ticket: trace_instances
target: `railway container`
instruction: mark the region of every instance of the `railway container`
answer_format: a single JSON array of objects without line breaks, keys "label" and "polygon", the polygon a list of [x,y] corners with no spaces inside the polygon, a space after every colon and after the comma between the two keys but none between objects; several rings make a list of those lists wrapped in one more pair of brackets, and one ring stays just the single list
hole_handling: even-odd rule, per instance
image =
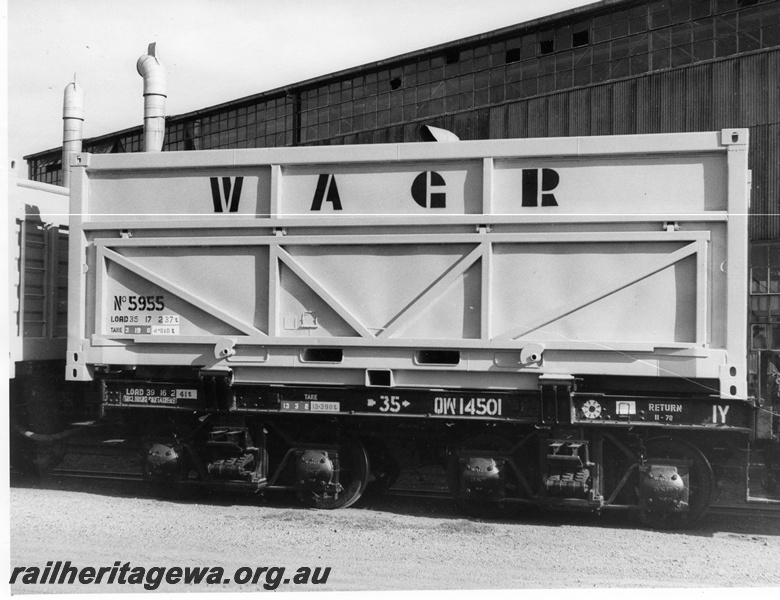
[{"label": "railway container", "polygon": [[67,246],[68,190],[58,186],[18,179],[13,169],[9,180],[8,209],[9,239],[10,243],[9,262],[11,305],[10,368],[13,376],[17,362],[34,359],[62,359],[66,348],[67,290]]},{"label": "railway container", "polygon": [[[10,463],[20,470],[42,474],[59,462],[64,455],[66,438],[77,430],[67,426],[75,420],[96,413],[94,386],[82,383],[65,384],[63,374],[67,341],[68,252],[69,191],[64,187],[18,178],[17,161],[11,160],[7,194],[9,301],[9,411],[11,430]],[[84,109],[84,91],[74,78],[63,91],[63,181],[68,187],[69,179],[68,156],[73,152],[80,152]]]},{"label": "railway container", "polygon": [[333,508],[353,504],[370,484],[390,485],[402,467],[430,458],[445,466],[449,488],[465,510],[484,511],[525,504],[587,509],[632,508],[652,525],[672,527],[694,523],[709,506],[713,485],[712,464],[725,450],[772,442],[777,433],[771,406],[749,395],[747,349],[747,130],[735,129],[709,133],[107,155],[77,154],[72,162],[67,380],[101,382],[103,407],[144,434],[144,476],[168,484],[293,490],[314,506]]},{"label": "railway container", "polygon": [[62,457],[64,449],[60,435],[73,416],[72,407],[80,402],[69,390],[84,390],[85,386],[63,386],[63,373],[67,340],[68,228],[68,190],[61,187],[18,178],[13,160],[10,172],[7,200],[8,219],[9,327],[10,420],[12,428],[12,460],[15,466],[46,469]]}]

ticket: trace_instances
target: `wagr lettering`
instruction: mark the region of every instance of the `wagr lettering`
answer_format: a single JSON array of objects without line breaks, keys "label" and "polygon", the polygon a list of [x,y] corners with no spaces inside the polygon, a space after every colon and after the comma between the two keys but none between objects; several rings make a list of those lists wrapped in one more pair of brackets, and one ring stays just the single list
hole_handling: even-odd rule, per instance
[{"label": "wagr lettering", "polygon": [[527,207],[536,207],[540,205],[544,207],[558,206],[556,198],[551,192],[556,188],[560,180],[560,176],[555,170],[547,168],[541,169],[522,169],[522,206]]},{"label": "wagr lettering", "polygon": [[[522,184],[520,202],[523,207],[550,207],[559,206],[556,197],[552,192],[560,181],[560,174],[552,169],[544,168],[542,169],[522,169]],[[442,209],[446,207],[446,180],[439,172],[427,171],[417,174],[410,187],[410,198],[419,206],[429,209]],[[333,211],[343,211],[343,201],[337,183],[336,175],[329,173],[319,174],[311,205],[310,211],[321,212],[327,202]],[[215,212],[221,212],[225,203],[218,204],[219,193],[216,178],[212,178]],[[226,184],[225,196],[229,195],[230,187],[229,180]]]},{"label": "wagr lettering", "polygon": [[226,177],[221,178],[222,185],[220,187],[220,178],[216,177],[211,177],[210,179],[213,205],[215,213],[226,212],[230,212],[234,213],[238,211],[243,182],[243,177],[239,177],[232,178]]}]

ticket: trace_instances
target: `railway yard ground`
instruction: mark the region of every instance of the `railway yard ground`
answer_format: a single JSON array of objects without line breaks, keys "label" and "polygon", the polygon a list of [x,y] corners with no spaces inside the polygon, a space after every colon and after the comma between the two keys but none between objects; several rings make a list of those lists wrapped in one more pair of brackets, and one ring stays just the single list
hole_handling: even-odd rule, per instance
[{"label": "railway yard ground", "polygon": [[[241,567],[284,567],[289,574],[302,567],[331,569],[325,584],[302,586],[280,584],[279,591],[337,591],[604,588],[715,588],[780,586],[780,519],[769,510],[748,512],[722,504],[693,529],[669,532],[644,529],[625,513],[607,513],[600,515],[527,510],[510,518],[490,520],[467,517],[457,511],[450,499],[430,494],[367,496],[352,508],[334,511],[306,509],[290,497],[198,491],[186,499],[160,499],[133,478],[97,479],[64,470],[38,480],[12,476],[10,495],[11,564],[42,567],[49,561],[68,561],[81,567],[110,567],[118,561],[136,567],[221,567],[226,578],[217,584],[159,583],[158,592],[238,592],[263,591],[264,578],[254,584],[225,581]],[[11,586],[12,593],[141,592],[141,586],[112,584],[17,584]],[[130,459],[107,453],[102,462],[102,469],[123,464],[131,471]],[[71,458],[70,468],[80,462]]]}]

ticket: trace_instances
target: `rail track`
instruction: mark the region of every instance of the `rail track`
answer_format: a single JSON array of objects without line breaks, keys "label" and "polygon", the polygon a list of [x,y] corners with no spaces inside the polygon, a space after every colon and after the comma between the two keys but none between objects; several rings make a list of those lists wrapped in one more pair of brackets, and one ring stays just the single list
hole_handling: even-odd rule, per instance
[{"label": "rail track", "polygon": [[54,469],[49,476],[73,479],[87,479],[109,481],[143,482],[142,474],[136,474],[116,472],[105,472],[85,470],[67,469]]},{"label": "rail track", "polygon": [[[130,463],[137,459],[140,440],[132,438],[124,438],[119,431],[101,428],[101,434],[82,435],[70,440],[68,446],[68,456],[72,458],[60,468],[54,468],[47,477],[68,480],[100,481],[133,484],[139,484],[144,481],[140,472],[133,472]],[[710,514],[720,516],[730,516],[738,518],[755,518],[780,519],[780,500],[755,499],[748,503],[733,499],[733,494],[730,499],[715,503],[709,509]],[[414,481],[410,483],[399,481],[396,487],[384,491],[383,494],[391,497],[424,499],[448,501],[451,497],[448,491],[442,487],[418,487]],[[111,440],[111,434],[117,434]],[[116,470],[125,468],[130,470]]]},{"label": "rail track", "polygon": [[767,504],[766,503],[755,503],[740,505],[714,505],[709,508],[708,512],[715,515],[740,517],[780,519],[780,504]]},{"label": "rail track", "polygon": [[[780,501],[762,500],[755,500],[748,503],[717,504],[710,506],[708,513],[719,516],[730,516],[743,518],[780,519]],[[78,480],[88,480],[112,482],[141,483],[143,479],[141,475],[132,473],[78,469],[54,469],[48,477]],[[386,490],[385,495],[394,497],[438,500],[447,501],[450,497],[449,493],[443,491],[402,488]]]}]

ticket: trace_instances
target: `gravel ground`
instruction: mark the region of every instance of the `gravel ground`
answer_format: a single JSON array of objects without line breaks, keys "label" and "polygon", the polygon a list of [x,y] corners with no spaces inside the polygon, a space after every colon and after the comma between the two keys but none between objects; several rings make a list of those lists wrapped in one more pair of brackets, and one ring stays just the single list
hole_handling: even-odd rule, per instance
[{"label": "gravel ground", "polygon": [[[332,567],[326,583],[315,586],[280,585],[279,591],[420,590],[628,587],[767,587],[780,585],[780,520],[740,519],[709,516],[694,531],[662,532],[638,529],[624,516],[601,516],[564,513],[529,513],[510,521],[487,521],[463,517],[447,501],[386,497],[362,501],[357,507],[331,512],[260,502],[249,497],[201,494],[187,501],[166,501],[138,494],[137,485],[73,483],[37,485],[15,484],[10,491],[12,566],[45,566],[47,561],[68,561],[80,567],[111,567],[115,561],[130,562],[132,567],[222,567],[229,582],[209,585],[160,584],[159,592],[263,591],[264,574],[258,583],[241,585],[232,580],[239,567],[285,567],[289,579],[299,567]],[[13,593],[142,592],[139,585],[17,585],[10,586]]]}]

